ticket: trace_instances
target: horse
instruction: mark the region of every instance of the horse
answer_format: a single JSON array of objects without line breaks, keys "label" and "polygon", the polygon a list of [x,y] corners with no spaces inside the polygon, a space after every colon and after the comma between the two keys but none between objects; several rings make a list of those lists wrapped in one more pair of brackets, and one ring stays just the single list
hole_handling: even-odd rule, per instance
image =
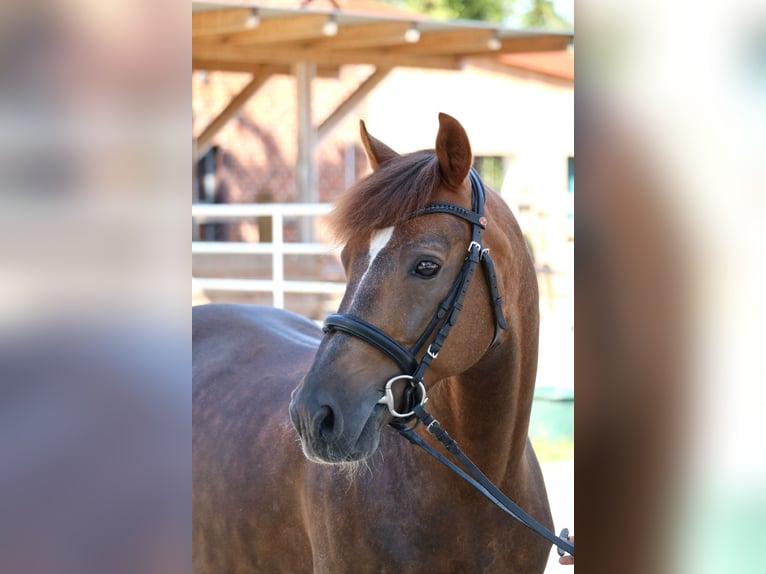
[{"label": "horse", "polygon": [[[494,483],[549,530],[552,523],[542,472],[527,435],[537,366],[539,310],[536,274],[517,221],[501,197],[488,188],[484,215],[470,222],[474,181],[470,141],[459,121],[441,113],[435,148],[401,155],[368,133],[364,122],[360,122],[361,139],[373,171],[338,198],[330,221],[341,245],[347,286],[336,316],[321,330],[311,321],[284,310],[245,305],[206,305],[193,309],[193,562],[196,573],[307,572],[472,572],[537,573],[544,571],[551,544],[506,516],[462,480],[402,438],[391,425],[414,404],[427,403],[433,414]],[[436,320],[442,302],[453,301],[467,256],[475,251],[471,231],[485,225],[480,254],[493,257],[497,274],[477,265],[475,279],[464,285],[460,313]],[[404,362],[358,333],[361,325],[403,349],[421,348],[430,365],[421,380],[407,382]],[[454,320],[448,338],[437,341],[447,320]],[[426,437],[422,426],[412,431]]]}]

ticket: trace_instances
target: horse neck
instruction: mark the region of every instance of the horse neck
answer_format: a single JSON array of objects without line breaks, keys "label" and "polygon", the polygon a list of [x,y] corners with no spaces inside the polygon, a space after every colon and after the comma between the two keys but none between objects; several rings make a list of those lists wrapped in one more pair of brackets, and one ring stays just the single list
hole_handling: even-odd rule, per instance
[{"label": "horse neck", "polygon": [[506,212],[507,226],[497,226],[510,230],[509,241],[517,247],[506,250],[510,255],[496,261],[497,269],[506,271],[501,286],[506,302],[503,307],[509,328],[502,333],[499,343],[489,351],[470,369],[437,386],[447,406],[438,415],[445,429],[457,440],[461,447],[492,478],[499,479],[516,473],[524,457],[537,368],[539,323],[539,304],[537,282],[533,265],[527,254],[520,229],[505,203],[491,194],[488,199],[495,214],[501,219]]},{"label": "horse neck", "polygon": [[[508,333],[503,342],[487,353],[479,362],[466,372],[443,381],[438,387],[438,393],[430,403],[436,405],[444,401],[444,407],[434,412],[444,428],[456,439],[461,448],[491,479],[496,480],[514,475],[518,470],[525,452],[537,364],[537,320],[531,325],[527,325],[524,332],[517,331]],[[515,321],[509,317],[509,330],[513,329]]]}]

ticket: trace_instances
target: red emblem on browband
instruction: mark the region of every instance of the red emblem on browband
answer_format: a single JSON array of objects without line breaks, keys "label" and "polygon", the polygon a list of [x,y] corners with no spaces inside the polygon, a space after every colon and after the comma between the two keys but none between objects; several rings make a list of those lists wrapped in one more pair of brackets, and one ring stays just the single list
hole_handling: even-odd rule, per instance
[{"label": "red emblem on browband", "polygon": [[486,217],[482,217],[484,216],[480,217],[479,221],[482,226],[486,226],[487,225],[487,221]]}]

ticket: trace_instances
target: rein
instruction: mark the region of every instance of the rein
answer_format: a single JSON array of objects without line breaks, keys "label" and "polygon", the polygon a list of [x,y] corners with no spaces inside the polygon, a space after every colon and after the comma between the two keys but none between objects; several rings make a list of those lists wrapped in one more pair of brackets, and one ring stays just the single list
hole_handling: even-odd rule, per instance
[{"label": "rein", "polygon": [[[568,530],[564,529],[559,538],[530,516],[499,490],[459,448],[456,442],[425,409],[427,398],[423,378],[427,369],[437,357],[458,317],[477,265],[482,262],[495,318],[494,333],[490,348],[497,342],[501,330],[507,329],[507,325],[502,309],[503,298],[499,294],[496,271],[488,249],[483,247],[481,241],[487,222],[484,212],[486,192],[477,172],[472,167],[469,173],[472,192],[472,210],[447,202],[430,203],[410,217],[436,213],[446,213],[460,218],[471,224],[471,239],[463,266],[449,292],[439,305],[435,314],[415,344],[407,349],[381,329],[351,314],[337,313],[327,317],[322,330],[326,333],[340,331],[359,338],[381,351],[395,362],[404,373],[391,378],[385,385],[384,396],[377,402],[386,406],[397,420],[389,424],[408,440],[420,447],[474,487],[503,511],[558,547],[559,554],[569,553],[574,556],[574,545],[568,541]],[[433,434],[460,463],[463,469],[437,451],[413,431],[421,421],[429,432]],[[405,389],[405,400],[410,410],[403,413],[396,411],[393,384],[401,380],[408,380],[409,384]],[[417,356],[435,331],[435,335],[419,361]],[[418,420],[412,427],[402,422],[414,417]],[[414,398],[417,391],[420,398]]]}]

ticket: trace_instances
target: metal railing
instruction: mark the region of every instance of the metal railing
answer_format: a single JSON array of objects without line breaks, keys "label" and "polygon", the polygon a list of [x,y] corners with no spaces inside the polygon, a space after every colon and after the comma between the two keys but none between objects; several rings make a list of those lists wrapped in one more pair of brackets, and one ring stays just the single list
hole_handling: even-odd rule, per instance
[{"label": "metal railing", "polygon": [[195,223],[205,223],[264,217],[271,217],[272,241],[268,243],[222,242],[192,241],[192,254],[272,254],[272,279],[213,278],[197,277],[192,279],[194,286],[207,291],[273,292],[273,307],[285,308],[285,293],[342,294],[345,290],[345,283],[338,282],[286,280],[284,276],[284,255],[291,254],[325,255],[335,253],[337,249],[323,243],[297,243],[284,241],[284,225],[286,217],[313,217],[327,215],[331,209],[331,204],[192,204],[192,218]]}]

